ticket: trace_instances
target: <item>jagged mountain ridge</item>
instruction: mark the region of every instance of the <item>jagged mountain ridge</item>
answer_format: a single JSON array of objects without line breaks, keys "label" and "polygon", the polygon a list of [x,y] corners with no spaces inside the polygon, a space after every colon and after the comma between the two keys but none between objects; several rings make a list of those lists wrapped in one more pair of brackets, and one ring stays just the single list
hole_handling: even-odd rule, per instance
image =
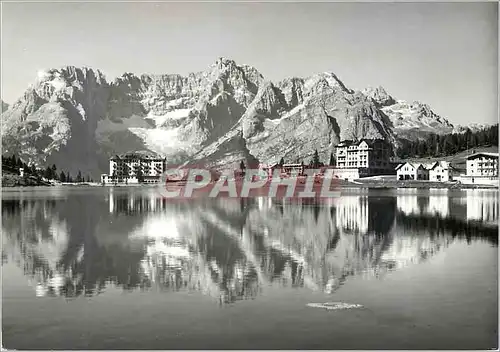
[{"label": "jagged mountain ridge", "polygon": [[437,114],[426,104],[417,101],[409,102],[402,100],[397,100],[386,92],[384,88],[380,86],[376,88],[369,87],[362,91],[364,94],[374,100],[377,105],[390,119],[394,127],[395,131],[400,138],[414,139],[429,133],[433,133],[444,134],[453,132],[454,126],[446,119]]},{"label": "jagged mountain ridge", "polygon": [[53,163],[70,172],[84,171],[95,175],[107,171],[107,160],[110,156],[132,150],[148,150],[168,157],[170,163],[178,164],[203,162],[218,167],[232,166],[242,160],[272,162],[284,157],[288,159],[309,158],[317,148],[321,158],[327,160],[332,149],[340,140],[356,138],[382,138],[396,144],[397,138],[408,133],[406,120],[427,126],[429,132],[445,133],[454,127],[449,122],[433,113],[428,106],[421,104],[408,104],[395,100],[380,87],[359,92],[348,88],[335,74],[328,72],[317,74],[307,78],[290,78],[274,83],[267,80],[252,66],[238,65],[232,60],[220,58],[206,70],[182,76],[175,74],[151,75],[126,73],[109,83],[100,71],[87,68],[68,67],[40,72],[36,81],[2,116],[3,127],[2,133],[4,152],[16,152],[29,161],[42,165]]}]

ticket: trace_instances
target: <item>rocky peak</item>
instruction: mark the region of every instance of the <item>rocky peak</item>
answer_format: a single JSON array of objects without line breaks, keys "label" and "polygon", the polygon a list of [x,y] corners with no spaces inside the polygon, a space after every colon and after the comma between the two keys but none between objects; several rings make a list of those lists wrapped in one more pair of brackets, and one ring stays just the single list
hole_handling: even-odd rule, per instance
[{"label": "rocky peak", "polygon": [[224,57],[220,57],[216,59],[216,61],[210,66],[213,67],[217,67],[220,69],[235,67],[237,66],[234,60]]},{"label": "rocky peak", "polygon": [[253,67],[246,65],[239,66],[232,60],[225,58],[219,58],[215,63],[210,66],[208,72],[204,72],[203,76],[207,78],[207,86],[208,100],[216,99],[218,94],[225,92],[231,94],[238,103],[244,106],[248,106],[251,102],[257,93],[259,85],[264,79],[262,75]]},{"label": "rocky peak", "polygon": [[413,101],[411,105],[411,108],[416,109],[417,112],[423,115],[430,117],[437,117],[438,115],[434,113],[431,109],[429,105],[422,103],[418,101]]},{"label": "rocky peak", "polygon": [[0,100],[1,102],[1,111],[2,113],[8,109],[9,108],[9,104],[6,103],[2,100]]},{"label": "rocky peak", "polygon": [[87,67],[79,68],[72,66],[68,66],[59,69],[41,70],[37,73],[37,78],[34,85],[29,88],[37,94],[42,99],[47,101],[56,102],[59,100],[72,100],[74,103],[77,98],[78,92],[82,93],[84,92],[91,93],[96,89],[101,87],[106,89],[107,85],[105,77],[99,70],[95,70]]},{"label": "rocky peak", "polygon": [[140,86],[141,82],[141,78],[140,78],[134,74],[129,72],[126,72],[119,77],[114,80],[113,84],[118,86],[122,85],[126,85],[132,88],[134,86]]},{"label": "rocky peak", "polygon": [[104,76],[100,71],[85,67],[66,66],[61,68],[39,71],[34,82],[6,113],[1,115],[4,128],[2,132],[2,144],[6,151],[18,154],[26,159],[39,165],[54,163],[63,168],[74,173],[79,170],[97,173],[95,149],[97,149],[94,133],[99,120],[105,118],[108,102],[109,86]]},{"label": "rocky peak", "polygon": [[349,94],[353,93],[352,90],[348,89],[338,77],[334,73],[330,72],[324,72],[319,74],[314,75],[306,79],[304,83],[304,91],[305,97],[309,97],[317,95],[321,95],[334,93]]},{"label": "rocky peak", "polygon": [[387,106],[392,105],[396,103],[395,99],[387,93],[385,89],[381,86],[379,86],[375,88],[371,87],[365,88],[362,92],[363,94],[372,99],[373,99],[378,106]]}]

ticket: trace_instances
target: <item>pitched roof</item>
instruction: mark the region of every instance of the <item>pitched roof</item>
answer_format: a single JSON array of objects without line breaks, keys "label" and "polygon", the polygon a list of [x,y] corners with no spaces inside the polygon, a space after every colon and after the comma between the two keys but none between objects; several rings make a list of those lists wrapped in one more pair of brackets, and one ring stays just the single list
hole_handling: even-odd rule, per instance
[{"label": "pitched roof", "polygon": [[424,164],[424,166],[426,169],[431,170],[435,168],[435,167],[439,165],[439,163],[440,162],[436,161],[435,162]]},{"label": "pitched roof", "polygon": [[399,164],[396,168],[396,170],[400,169],[402,166],[407,165],[408,165],[416,169],[423,165],[419,163],[416,163],[406,162],[402,164]]},{"label": "pitched roof", "polygon": [[450,163],[445,161],[436,161],[428,166],[427,169],[430,170],[434,169],[434,168],[439,166],[446,170],[450,167]]},{"label": "pitched roof", "polygon": [[384,140],[379,138],[375,139],[370,139],[364,138],[366,139],[361,139],[358,144],[358,145],[363,142],[366,142],[371,148],[375,143],[380,142],[384,143],[386,141]]},{"label": "pitched roof", "polygon": [[467,159],[470,159],[478,156],[481,155],[489,156],[498,158],[499,157],[499,153],[489,152],[478,152],[471,155],[467,156]]}]

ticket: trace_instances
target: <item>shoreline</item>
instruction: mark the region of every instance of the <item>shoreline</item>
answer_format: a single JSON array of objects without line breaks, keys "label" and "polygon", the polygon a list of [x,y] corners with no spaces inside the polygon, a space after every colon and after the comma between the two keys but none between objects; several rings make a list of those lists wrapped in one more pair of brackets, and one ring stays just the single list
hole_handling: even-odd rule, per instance
[{"label": "shoreline", "polygon": [[340,187],[347,187],[382,189],[416,188],[419,189],[433,189],[437,188],[442,189],[499,189],[498,183],[497,185],[483,184],[468,184],[450,183],[446,183],[423,181],[385,181],[380,182],[376,181],[367,181],[359,182],[359,181],[355,183],[347,182]]},{"label": "shoreline", "polygon": [[[331,182],[330,190],[349,188],[368,189],[403,189],[407,188],[420,189],[499,189],[499,185],[481,184],[464,184],[453,182],[448,182],[444,183],[440,182],[422,181],[411,181],[381,180],[366,180],[361,179],[353,181],[337,180]],[[143,188],[152,188],[159,187],[160,183],[138,184],[116,184],[84,183],[62,183],[64,184],[42,185],[24,185],[6,186],[2,185],[2,190],[15,189],[27,189],[43,187],[54,188]],[[167,186],[176,187],[183,187],[186,183],[182,181],[178,182],[169,182]],[[304,188],[305,184],[299,180],[296,185],[296,188],[300,189]],[[314,189],[321,185],[321,183],[315,183]],[[212,182],[208,185],[213,185],[217,182]],[[266,188],[269,183],[262,187]]]}]

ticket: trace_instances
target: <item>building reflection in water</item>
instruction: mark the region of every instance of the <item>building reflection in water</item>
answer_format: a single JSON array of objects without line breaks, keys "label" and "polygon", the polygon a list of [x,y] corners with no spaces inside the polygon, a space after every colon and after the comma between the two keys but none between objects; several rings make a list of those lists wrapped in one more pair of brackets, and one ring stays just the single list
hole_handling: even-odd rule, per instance
[{"label": "building reflection in water", "polygon": [[450,189],[444,188],[442,189],[433,189],[429,190],[429,199],[428,208],[426,211],[426,213],[439,216],[444,218],[450,216],[450,206],[449,201],[450,199],[448,195]]},{"label": "building reflection in water", "polygon": [[368,232],[368,198],[365,196],[350,196],[336,199],[336,217],[337,225],[345,231],[359,232],[364,233]]},{"label": "building reflection in water", "polygon": [[308,200],[282,201],[266,198],[244,199],[202,199],[176,202],[164,199],[153,191],[125,189],[108,189],[109,194],[71,194],[55,199],[2,199],[3,258],[21,267],[39,296],[54,295],[74,296],[98,294],[110,286],[126,289],[174,291],[183,290],[196,290],[212,296],[221,303],[230,303],[243,299],[253,299],[271,286],[312,289],[331,293],[338,289],[353,275],[381,276],[409,265],[427,260],[459,238],[480,237],[497,245],[496,228],[483,226],[479,223],[469,224],[464,217],[453,217],[466,206],[467,218],[494,223],[498,222],[498,194],[478,191],[450,195],[451,191],[433,190],[423,194],[413,190],[404,190],[396,196],[370,192],[362,195],[348,195],[320,204]]},{"label": "building reflection in water", "polygon": [[498,224],[499,210],[498,191],[485,191],[481,192],[476,189],[466,189],[467,215],[467,220],[475,220],[483,222],[490,224]]}]

